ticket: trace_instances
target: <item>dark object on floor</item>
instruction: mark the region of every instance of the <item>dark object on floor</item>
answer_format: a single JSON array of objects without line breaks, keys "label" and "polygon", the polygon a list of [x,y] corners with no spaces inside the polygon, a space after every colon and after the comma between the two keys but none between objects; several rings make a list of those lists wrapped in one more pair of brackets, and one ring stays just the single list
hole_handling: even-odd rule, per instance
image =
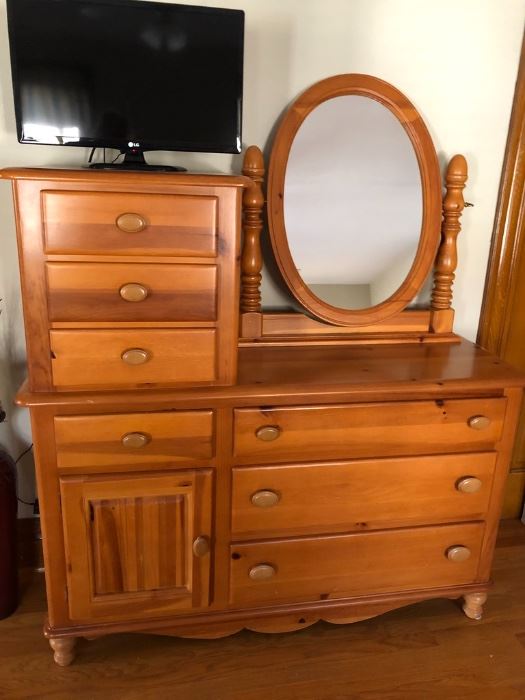
[{"label": "dark object on floor", "polygon": [[15,610],[18,604],[18,586],[16,552],[16,523],[17,509],[15,464],[11,457],[5,452],[0,450],[0,593],[0,619],[7,617]]}]

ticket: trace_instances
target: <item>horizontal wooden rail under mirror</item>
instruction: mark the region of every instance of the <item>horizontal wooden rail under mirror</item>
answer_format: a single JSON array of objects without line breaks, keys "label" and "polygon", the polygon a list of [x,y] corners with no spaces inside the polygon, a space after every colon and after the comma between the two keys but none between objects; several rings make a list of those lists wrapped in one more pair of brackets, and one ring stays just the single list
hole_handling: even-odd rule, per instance
[{"label": "horizontal wooden rail under mirror", "polygon": [[[429,132],[416,109],[401,92],[384,81],[366,75],[352,74],[330,77],[312,86],[293,102],[280,123],[271,150],[266,199],[264,195],[265,166],[261,149],[251,145],[245,155],[243,171],[254,183],[244,194],[244,240],[241,268],[241,343],[275,343],[452,342],[458,339],[453,333],[452,288],[457,261],[456,243],[464,203],[462,192],[467,179],[467,164],[462,154],[451,158],[445,176],[446,193],[444,198],[436,153]],[[271,247],[280,272],[291,294],[303,308],[305,313],[263,313],[260,288],[262,264],[261,240],[265,202]],[[431,303],[422,306],[416,298],[432,275]],[[415,308],[406,308],[416,300]]]}]

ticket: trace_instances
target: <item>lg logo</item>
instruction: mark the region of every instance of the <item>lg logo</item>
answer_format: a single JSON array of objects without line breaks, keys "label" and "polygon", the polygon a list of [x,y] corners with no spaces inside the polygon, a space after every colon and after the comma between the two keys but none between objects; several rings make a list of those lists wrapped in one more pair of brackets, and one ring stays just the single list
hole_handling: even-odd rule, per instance
[{"label": "lg logo", "polygon": [[128,147],[133,148],[138,148],[140,147],[140,143],[138,142],[129,141],[128,143]]}]

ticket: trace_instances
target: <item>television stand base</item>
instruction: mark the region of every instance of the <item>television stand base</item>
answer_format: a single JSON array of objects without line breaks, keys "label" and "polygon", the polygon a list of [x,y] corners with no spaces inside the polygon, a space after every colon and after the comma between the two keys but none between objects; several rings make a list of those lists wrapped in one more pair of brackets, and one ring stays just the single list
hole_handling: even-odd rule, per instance
[{"label": "television stand base", "polygon": [[160,165],[148,164],[144,158],[144,152],[133,150],[131,151],[123,151],[120,155],[124,154],[124,160],[119,163],[112,162],[108,163],[91,163],[88,168],[95,169],[112,169],[121,171],[125,170],[134,171],[179,172],[184,172],[188,169],[180,166]]},{"label": "television stand base", "polygon": [[186,168],[180,166],[160,165],[155,165],[147,164],[143,165],[122,163],[121,164],[113,163],[97,163],[89,165],[89,169],[112,170],[116,170],[121,171],[125,170],[130,171],[145,171],[168,172],[187,172]]}]

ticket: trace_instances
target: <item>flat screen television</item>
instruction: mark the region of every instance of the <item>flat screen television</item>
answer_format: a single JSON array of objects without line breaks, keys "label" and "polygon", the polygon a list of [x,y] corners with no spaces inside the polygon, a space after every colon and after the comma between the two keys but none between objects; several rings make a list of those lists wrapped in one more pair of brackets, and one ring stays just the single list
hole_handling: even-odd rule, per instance
[{"label": "flat screen television", "polygon": [[241,144],[244,19],[244,11],[136,0],[7,0],[8,24],[18,140],[23,143],[109,148],[120,149],[130,167],[141,166],[144,151],[156,150],[240,153]]}]

